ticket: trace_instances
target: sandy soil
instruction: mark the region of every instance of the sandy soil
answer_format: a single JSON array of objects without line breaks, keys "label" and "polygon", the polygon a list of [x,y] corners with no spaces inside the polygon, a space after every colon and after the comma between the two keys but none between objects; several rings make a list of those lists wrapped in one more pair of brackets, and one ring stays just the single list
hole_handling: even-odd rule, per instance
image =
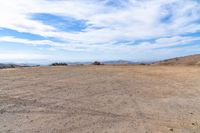
[{"label": "sandy soil", "polygon": [[168,66],[68,66],[66,67],[42,67],[28,68],[6,69],[0,70],[0,133],[8,132],[15,133],[75,133],[168,133],[172,132],[177,133],[200,133],[200,67]]}]

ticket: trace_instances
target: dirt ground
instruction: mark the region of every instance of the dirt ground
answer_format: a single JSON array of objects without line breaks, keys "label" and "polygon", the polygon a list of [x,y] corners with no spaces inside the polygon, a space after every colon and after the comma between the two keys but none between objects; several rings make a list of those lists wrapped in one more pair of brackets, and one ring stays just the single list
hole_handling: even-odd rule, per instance
[{"label": "dirt ground", "polygon": [[180,66],[118,66],[105,65],[103,66],[78,66],[56,67],[41,67],[27,68],[5,69],[0,70],[0,133],[54,133],[172,133],[200,133],[200,67],[186,66],[188,67]]}]

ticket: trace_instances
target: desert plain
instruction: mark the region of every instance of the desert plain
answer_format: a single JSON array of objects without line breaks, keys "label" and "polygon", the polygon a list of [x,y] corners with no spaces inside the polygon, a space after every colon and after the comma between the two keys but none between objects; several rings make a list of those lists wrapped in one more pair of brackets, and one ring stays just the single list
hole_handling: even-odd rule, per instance
[{"label": "desert plain", "polygon": [[133,65],[103,65],[99,66],[89,65],[83,66],[71,66],[49,67],[33,67],[23,68],[1,69],[0,72],[0,133],[200,133],[200,66],[185,66]]}]

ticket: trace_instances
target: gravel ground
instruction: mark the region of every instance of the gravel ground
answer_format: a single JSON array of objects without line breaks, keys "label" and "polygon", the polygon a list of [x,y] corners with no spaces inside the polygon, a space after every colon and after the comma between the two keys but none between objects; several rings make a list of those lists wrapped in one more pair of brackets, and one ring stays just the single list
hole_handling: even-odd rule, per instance
[{"label": "gravel ground", "polygon": [[0,133],[60,133],[168,133],[172,132],[177,133],[200,133],[200,67],[187,66],[153,66],[115,65],[89,66],[44,67],[5,69],[0,70]]}]

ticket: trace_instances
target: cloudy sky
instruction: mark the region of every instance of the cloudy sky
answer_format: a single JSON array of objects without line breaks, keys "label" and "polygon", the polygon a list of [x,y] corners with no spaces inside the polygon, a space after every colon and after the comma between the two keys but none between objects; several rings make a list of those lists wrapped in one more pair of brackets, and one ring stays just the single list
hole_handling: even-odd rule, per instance
[{"label": "cloudy sky", "polygon": [[31,63],[36,62],[40,63],[58,61],[77,61],[110,60],[116,60],[120,59],[136,61],[151,61],[192,54],[200,53],[200,0],[0,0],[0,62],[22,62]]}]

